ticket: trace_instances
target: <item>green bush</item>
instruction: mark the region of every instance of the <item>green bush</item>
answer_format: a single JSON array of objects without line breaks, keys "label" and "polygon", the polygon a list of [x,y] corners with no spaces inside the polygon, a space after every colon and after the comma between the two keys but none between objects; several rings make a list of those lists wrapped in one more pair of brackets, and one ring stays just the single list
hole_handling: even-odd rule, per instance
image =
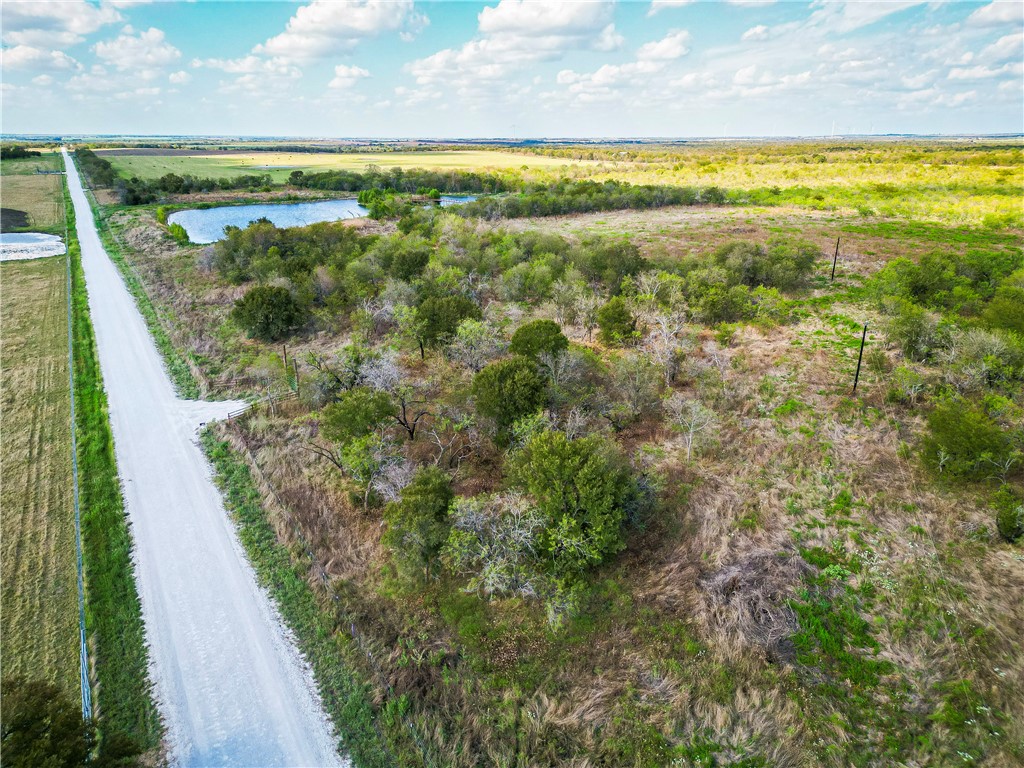
[{"label": "green bush", "polygon": [[562,333],[561,328],[555,321],[540,319],[523,324],[516,330],[511,339],[510,352],[534,359],[545,353],[554,355],[569,348],[569,342],[566,336]]},{"label": "green bush", "polygon": [[819,253],[818,248],[811,243],[779,237],[775,237],[769,240],[767,247],[747,241],[738,241],[724,245],[715,251],[713,258],[716,263],[727,270],[732,277],[731,281],[752,288],[760,286],[777,288],[781,290],[792,290],[805,285],[812,272]]},{"label": "green bush", "polygon": [[996,493],[994,501],[996,516],[997,529],[1000,535],[1006,540],[1012,542],[1024,535],[1024,499],[1009,486],[1004,484]]},{"label": "green bush", "polygon": [[448,476],[434,465],[420,468],[410,484],[403,489],[399,501],[388,503],[383,516],[388,526],[382,541],[391,548],[396,561],[403,569],[428,576],[449,533],[448,508],[454,496]]},{"label": "green bush", "polygon": [[364,436],[392,417],[396,410],[388,394],[365,387],[356,387],[341,394],[337,402],[327,405],[321,413],[320,432],[326,439],[336,443],[343,443]]},{"label": "green bush", "polygon": [[171,223],[168,228],[169,233],[173,240],[181,245],[186,245],[190,243],[189,237],[185,229],[182,225],[175,223]]},{"label": "green bush", "polygon": [[1011,436],[979,406],[961,398],[947,398],[939,402],[928,417],[929,434],[924,438],[923,447],[925,459],[934,469],[949,476],[973,479],[983,479],[991,474],[1000,462],[1010,457],[1013,448]]},{"label": "green bush", "polygon": [[942,331],[938,317],[907,299],[890,299],[885,304],[885,310],[888,318],[885,324],[885,332],[889,341],[900,349],[908,358],[919,361],[927,359],[941,343]]},{"label": "green bush", "polygon": [[446,343],[456,334],[459,324],[466,319],[480,319],[482,315],[480,308],[468,297],[460,295],[429,296],[417,308],[417,317],[421,325],[420,337],[424,346],[438,346]]},{"label": "green bush", "polygon": [[563,432],[545,431],[535,435],[510,460],[510,480],[531,496],[543,518],[543,530],[539,543],[547,557],[543,558],[557,576],[570,578],[599,563],[608,555],[621,550],[623,543],[621,528],[625,515],[624,505],[630,493],[631,485],[628,469],[614,444],[597,435],[571,441]]},{"label": "green bush", "polygon": [[635,341],[638,334],[636,319],[622,298],[617,296],[610,300],[598,310],[597,316],[599,331],[599,338],[602,343],[613,346],[621,346]]},{"label": "green bush", "polygon": [[304,313],[287,289],[275,286],[257,286],[249,291],[243,298],[236,302],[230,316],[252,337],[266,342],[279,340],[303,323]]},{"label": "green bush", "polygon": [[481,415],[494,421],[500,433],[505,434],[517,420],[541,410],[545,401],[545,382],[533,361],[520,355],[491,363],[482,369],[473,380],[472,393],[476,401],[476,409]]}]

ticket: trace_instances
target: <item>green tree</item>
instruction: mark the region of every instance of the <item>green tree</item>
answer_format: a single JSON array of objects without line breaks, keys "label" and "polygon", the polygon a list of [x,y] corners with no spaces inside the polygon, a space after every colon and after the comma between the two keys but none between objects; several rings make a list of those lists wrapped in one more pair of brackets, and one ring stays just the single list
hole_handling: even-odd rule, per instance
[{"label": "green tree", "polygon": [[387,529],[384,535],[384,543],[391,548],[396,561],[403,569],[429,577],[441,548],[449,536],[448,508],[454,496],[448,476],[436,466],[428,466],[420,469],[409,485],[402,490],[400,499],[387,505],[384,513]]},{"label": "green tree", "polygon": [[521,325],[512,336],[509,352],[536,360],[543,354],[554,355],[569,348],[569,341],[556,322],[544,319],[539,319]]},{"label": "green tree", "polygon": [[19,678],[3,680],[2,719],[0,742],[4,765],[13,768],[68,768],[88,765],[90,753],[95,743],[95,735],[91,725],[83,720],[80,709],[67,699],[57,686],[47,681],[28,681]]},{"label": "green tree", "polygon": [[338,401],[328,405],[322,410],[320,422],[320,432],[328,441],[341,443],[367,435],[395,416],[395,408],[390,396],[386,393],[360,386],[339,394]]},{"label": "green tree", "polygon": [[243,298],[236,301],[231,316],[247,333],[250,337],[269,342],[279,340],[300,325],[304,319],[304,313],[287,289],[276,286],[257,286],[249,291]]},{"label": "green tree", "polygon": [[510,461],[510,478],[513,484],[531,496],[543,520],[543,531],[539,539],[541,551],[553,572],[560,577],[572,578],[623,547],[621,527],[625,517],[624,504],[631,491],[631,479],[626,465],[614,444],[596,435],[572,441],[562,432],[546,431],[534,435]]},{"label": "green tree", "polygon": [[437,346],[447,343],[455,334],[460,323],[467,318],[480,319],[482,315],[480,308],[468,297],[460,295],[427,297],[417,308],[417,316],[421,346]]},{"label": "green tree", "polygon": [[601,342],[608,345],[619,346],[627,344],[635,340],[637,333],[636,319],[624,301],[621,297],[614,297],[601,307],[597,314],[597,319],[599,330],[599,338]]},{"label": "green tree", "polygon": [[502,434],[506,433],[518,419],[534,413],[543,407],[545,400],[545,383],[534,362],[521,356],[515,356],[486,365],[473,379],[472,393],[476,401],[476,408],[479,414],[494,421]]}]

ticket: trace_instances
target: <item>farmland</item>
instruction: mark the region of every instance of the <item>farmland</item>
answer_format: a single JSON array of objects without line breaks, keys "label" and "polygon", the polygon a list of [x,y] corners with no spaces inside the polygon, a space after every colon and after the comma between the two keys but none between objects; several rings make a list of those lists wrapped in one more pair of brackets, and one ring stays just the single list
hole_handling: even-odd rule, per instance
[{"label": "farmland", "polygon": [[[263,533],[249,545],[258,570],[267,569],[304,648],[336,696],[327,701],[367,766],[380,760],[366,718],[374,717],[388,750],[406,764],[480,765],[507,756],[511,765],[566,764],[586,759],[609,765],[872,765],[869,754],[909,764],[1008,763],[1020,756],[1023,613],[1012,597],[1024,589],[1019,549],[1000,534],[995,509],[1020,495],[1019,348],[1008,303],[1023,268],[1021,229],[998,217],[999,205],[1015,195],[1016,161],[991,150],[986,163],[943,172],[1007,177],[984,194],[988,225],[970,227],[932,209],[926,193],[908,181],[887,209],[824,204],[805,189],[786,201],[603,212],[486,222],[417,209],[359,230],[329,224],[282,232],[264,224],[211,248],[175,243],[155,218],[156,205],[109,209],[107,220],[203,390],[227,395],[300,391],[296,397],[217,427],[206,438],[224,485]],[[565,578],[575,591],[564,596],[528,552],[506,553],[503,539],[483,539],[476,519],[533,521],[516,500],[542,497],[558,480],[534,485],[522,466],[539,449],[569,451],[585,443],[643,497],[619,528],[622,549]],[[538,411],[502,427],[504,399],[484,410],[486,371],[524,363],[519,330],[549,328],[563,351],[537,357],[547,384]],[[986,420],[1005,467],[989,471],[979,455],[959,465],[936,420],[948,401]],[[439,549],[402,546],[392,533],[441,477],[453,496]],[[778,177],[858,196],[841,172],[830,178],[790,148],[775,146]],[[290,310],[282,328],[247,327],[236,305],[271,288]],[[729,270],[758,269],[759,259],[812,254],[798,279],[787,270],[730,285]],[[443,300],[467,314],[457,327],[432,337],[427,310]],[[705,182],[683,168],[658,175],[649,162],[584,158],[637,173]],[[849,149],[840,166],[877,185],[872,153]],[[1003,356],[988,379],[971,366],[977,343]],[[865,323],[867,348],[856,394],[851,390]],[[744,163],[723,160],[722,179],[742,180]],[[352,687],[353,674],[371,689],[376,714]],[[686,432],[687,413],[715,425],[709,432]],[[910,318],[939,332],[908,338]],[[420,542],[436,530],[423,527],[403,541]],[[837,237],[841,244],[835,280],[829,272]],[[897,164],[928,145],[901,148]],[[539,475],[560,464],[529,464]]]},{"label": "farmland", "polygon": [[123,154],[119,151],[100,151],[96,153],[107,158],[123,176],[154,179],[169,173],[217,178],[254,174],[269,174],[276,183],[283,183],[294,169],[309,173],[328,170],[347,170],[362,171],[368,165],[378,165],[382,167],[423,168],[434,170],[506,170],[510,169],[551,170],[564,169],[571,165],[582,166],[596,165],[586,161],[573,161],[541,156],[527,156],[495,151],[460,151],[314,154],[310,153],[267,152],[243,153],[238,152],[160,155],[157,151],[147,151],[143,154]]},{"label": "farmland", "polygon": [[869,140],[859,143],[838,140],[834,142],[699,142],[682,146],[568,148],[556,146],[510,151],[403,151],[364,153],[199,152],[191,155],[182,150],[147,149],[100,151],[122,176],[153,180],[169,173],[217,178],[268,174],[275,184],[284,184],[294,169],[308,173],[332,170],[364,171],[365,166],[462,170],[499,173],[543,184],[559,179],[627,182],[723,190],[729,202],[760,206],[794,206],[819,211],[836,211],[863,216],[875,215],[959,226],[1024,226],[1019,200],[1024,191],[1024,167],[1019,142],[895,141]]},{"label": "farmland", "polygon": [[2,652],[5,675],[42,676],[58,684],[73,702],[79,695],[78,619],[71,465],[67,314],[66,263],[62,257],[0,264],[0,281],[3,285],[2,319],[3,342],[2,397],[3,401],[2,474],[0,497],[2,536],[2,597],[0,601]]},{"label": "farmland", "polygon": [[3,212],[3,231],[29,231],[56,234],[63,234],[63,211],[60,204],[61,176],[57,175],[37,175],[19,174],[2,177]]}]

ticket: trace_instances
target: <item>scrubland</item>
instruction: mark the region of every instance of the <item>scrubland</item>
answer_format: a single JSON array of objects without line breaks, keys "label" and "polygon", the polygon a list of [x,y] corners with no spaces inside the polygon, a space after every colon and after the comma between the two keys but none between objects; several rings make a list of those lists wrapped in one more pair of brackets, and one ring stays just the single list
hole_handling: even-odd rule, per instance
[{"label": "scrubland", "polygon": [[[668,154],[568,155],[647,182],[717,184],[750,196],[747,204],[620,211],[499,222],[414,212],[364,231],[337,223],[284,232],[260,223],[209,248],[179,244],[158,221],[155,205],[106,210],[112,241],[137,271],[161,326],[203,393],[281,397],[214,429],[205,439],[253,557],[315,667],[323,694],[360,765],[639,766],[1010,765],[1024,759],[1024,558],[1016,526],[1024,528],[1021,475],[1024,281],[1020,221],[1004,214],[1020,195],[1019,149],[899,145],[838,151],[768,147],[740,151],[717,170]],[[903,165],[907,171],[884,205],[865,191]],[[982,193],[979,209],[953,204],[964,187],[938,182],[943,173]],[[865,324],[866,346],[856,393],[852,388]],[[835,280],[830,280],[836,237],[841,243]]]}]

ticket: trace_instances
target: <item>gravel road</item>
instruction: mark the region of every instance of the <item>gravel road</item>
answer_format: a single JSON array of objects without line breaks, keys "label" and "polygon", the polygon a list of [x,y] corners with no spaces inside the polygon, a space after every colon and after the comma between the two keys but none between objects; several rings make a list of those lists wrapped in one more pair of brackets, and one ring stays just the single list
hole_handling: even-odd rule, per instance
[{"label": "gravel road", "polygon": [[211,470],[198,444],[197,428],[209,419],[222,418],[240,403],[183,401],[177,397],[144,321],[100,242],[78,173],[65,150],[64,157],[72,197],[100,363],[109,402],[117,460],[134,539],[136,570],[157,701],[165,726],[171,764],[185,766],[344,766],[308,669],[265,592],[259,587],[211,477]]}]

